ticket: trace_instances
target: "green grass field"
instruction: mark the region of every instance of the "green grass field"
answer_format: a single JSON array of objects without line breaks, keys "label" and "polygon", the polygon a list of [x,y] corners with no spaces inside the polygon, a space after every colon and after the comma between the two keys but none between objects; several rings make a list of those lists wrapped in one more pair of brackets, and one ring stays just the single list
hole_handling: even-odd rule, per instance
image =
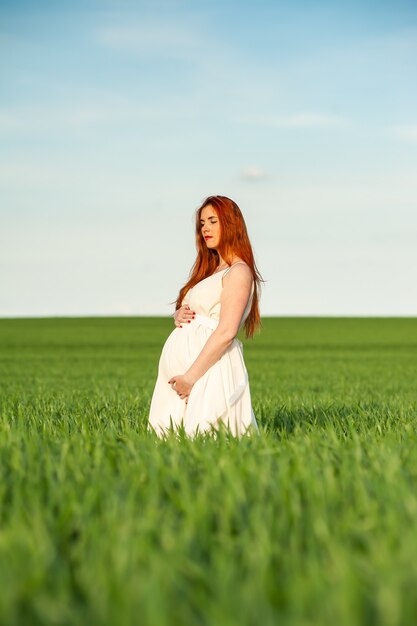
[{"label": "green grass field", "polygon": [[0,623],[17,625],[212,626],[280,625],[305,626],[410,626],[417,623],[417,319],[266,318],[261,334],[243,344],[254,406],[262,436],[238,440],[229,437],[159,440],[144,431],[162,343],[173,328],[172,319],[144,318],[27,319],[0,321]]}]

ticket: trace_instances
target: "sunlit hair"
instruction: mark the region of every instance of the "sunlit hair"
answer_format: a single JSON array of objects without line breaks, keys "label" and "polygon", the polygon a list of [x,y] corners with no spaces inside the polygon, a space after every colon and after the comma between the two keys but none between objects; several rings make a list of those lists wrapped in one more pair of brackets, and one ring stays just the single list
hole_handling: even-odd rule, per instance
[{"label": "sunlit hair", "polygon": [[[252,273],[254,285],[251,308],[244,325],[247,338],[252,338],[256,329],[261,326],[259,307],[260,285],[264,281],[257,269],[243,216],[237,204],[232,200],[224,196],[208,196],[197,210],[195,220],[197,257],[189,275],[189,280],[180,290],[176,303],[176,309],[180,308],[186,293],[199,282],[214,273],[219,264],[219,253],[226,263],[230,266],[235,255],[247,263]],[[209,204],[216,210],[220,226],[220,239],[218,250],[208,248],[204,239],[200,222],[202,210]]]}]

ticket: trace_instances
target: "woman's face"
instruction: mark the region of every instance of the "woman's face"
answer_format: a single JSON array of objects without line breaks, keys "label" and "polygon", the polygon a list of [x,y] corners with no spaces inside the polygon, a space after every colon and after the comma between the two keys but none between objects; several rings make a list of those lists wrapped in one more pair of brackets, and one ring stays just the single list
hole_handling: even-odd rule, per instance
[{"label": "woman's face", "polygon": [[217,213],[212,205],[207,205],[202,210],[200,216],[200,223],[202,235],[208,248],[212,249],[216,249],[220,242],[220,225]]}]

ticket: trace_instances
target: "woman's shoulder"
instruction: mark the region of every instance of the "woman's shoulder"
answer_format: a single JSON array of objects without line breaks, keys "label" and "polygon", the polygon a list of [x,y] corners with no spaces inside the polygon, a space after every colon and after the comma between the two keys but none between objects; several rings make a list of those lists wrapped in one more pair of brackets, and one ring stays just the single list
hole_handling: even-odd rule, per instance
[{"label": "woman's shoulder", "polygon": [[224,272],[224,276],[228,277],[228,281],[233,274],[237,279],[246,277],[248,281],[252,279],[252,271],[249,265],[243,260],[240,259],[236,261],[234,260],[228,269]]},{"label": "woman's shoulder", "polygon": [[238,259],[234,259],[228,269],[227,268],[225,273],[228,273],[233,267],[237,266],[243,270],[240,270],[244,272],[248,270],[251,271],[251,269],[247,263],[241,259],[237,258]]}]

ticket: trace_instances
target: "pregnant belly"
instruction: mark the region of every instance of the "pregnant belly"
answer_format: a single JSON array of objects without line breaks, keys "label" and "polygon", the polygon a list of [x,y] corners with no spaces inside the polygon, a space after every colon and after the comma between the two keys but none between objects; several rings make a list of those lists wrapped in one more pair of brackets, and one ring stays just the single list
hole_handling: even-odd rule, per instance
[{"label": "pregnant belly", "polygon": [[201,326],[191,325],[189,327],[175,328],[168,337],[163,347],[159,363],[159,374],[165,377],[169,380],[172,376],[177,375],[184,374],[189,368],[198,356],[205,344],[212,331]]}]

